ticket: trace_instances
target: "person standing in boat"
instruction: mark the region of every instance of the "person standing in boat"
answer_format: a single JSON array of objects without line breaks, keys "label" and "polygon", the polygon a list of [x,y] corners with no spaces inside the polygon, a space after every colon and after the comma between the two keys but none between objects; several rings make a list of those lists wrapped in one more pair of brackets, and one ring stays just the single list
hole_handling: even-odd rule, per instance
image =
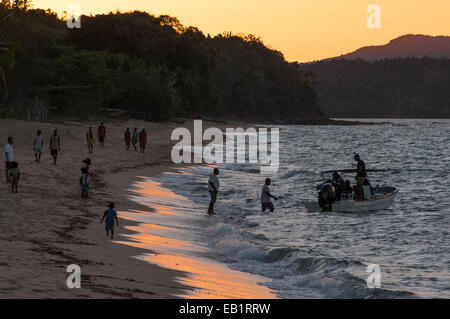
[{"label": "person standing in boat", "polygon": [[354,159],[357,163],[357,173],[355,178],[356,180],[356,199],[364,199],[363,186],[364,183],[367,177],[366,168],[364,161],[362,160],[358,154],[354,154]]}]

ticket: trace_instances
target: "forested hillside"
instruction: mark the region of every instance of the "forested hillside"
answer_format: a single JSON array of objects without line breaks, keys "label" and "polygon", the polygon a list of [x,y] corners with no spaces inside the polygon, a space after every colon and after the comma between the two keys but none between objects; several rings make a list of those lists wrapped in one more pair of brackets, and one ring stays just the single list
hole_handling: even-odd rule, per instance
[{"label": "forested hillside", "polygon": [[391,117],[414,118],[438,118],[443,117],[450,118],[450,59],[444,58],[439,59],[425,57],[421,58],[404,58],[386,59],[375,61],[337,59],[301,65],[301,70],[309,70],[315,74],[315,87],[317,91],[320,106],[326,116],[331,117],[374,117],[387,118]]},{"label": "forested hillside", "polygon": [[369,61],[374,61],[389,58],[407,58],[412,57],[421,58],[425,56],[437,58],[450,58],[450,36],[432,36],[417,34],[408,34],[394,39],[384,45],[368,46],[360,48],[353,52],[340,56],[339,59],[356,59],[360,58]]},{"label": "forested hillside", "polygon": [[175,17],[163,16],[156,17],[144,12],[116,13],[93,16],[81,16],[81,29],[70,29],[54,12],[27,8],[26,1],[2,1],[0,8],[0,65],[4,72],[0,116],[23,116],[24,112],[37,106],[48,107],[50,115],[67,115],[79,117],[88,117],[95,114],[102,108],[126,109],[134,116],[160,122],[176,116],[205,116],[226,119],[235,118],[291,120],[309,120],[321,117],[316,95],[306,75],[298,70],[297,65],[286,62],[282,54],[269,48],[256,36],[239,36],[226,33],[213,37],[204,34],[195,27],[184,27]]}]

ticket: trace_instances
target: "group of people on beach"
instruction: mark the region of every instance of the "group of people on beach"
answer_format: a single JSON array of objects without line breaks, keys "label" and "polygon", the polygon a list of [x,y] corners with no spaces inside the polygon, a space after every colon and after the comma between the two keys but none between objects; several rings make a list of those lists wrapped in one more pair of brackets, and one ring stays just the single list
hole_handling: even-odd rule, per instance
[{"label": "group of people on beach", "polygon": [[[220,184],[218,177],[219,173],[219,169],[215,167],[210,175],[208,181],[208,190],[210,194],[210,201],[208,210],[207,215],[217,215],[214,211],[214,206],[217,200],[217,193],[219,192]],[[269,187],[271,183],[271,178],[266,178],[264,184],[262,188],[261,197],[261,209],[264,213],[267,209],[271,212],[274,212],[274,206],[271,200],[271,198],[278,200],[278,198],[271,194]]]},{"label": "group of people on beach", "polygon": [[[53,131],[53,135],[50,138],[49,144],[49,148],[51,155],[53,159],[53,164],[55,164],[56,165],[58,153],[61,149],[60,138],[56,129]],[[39,163],[41,159],[42,154],[42,150],[44,146],[44,139],[43,139],[41,130],[37,130],[36,135],[33,142],[33,150],[35,158],[35,161]]]},{"label": "group of people on beach", "polygon": [[[105,142],[106,136],[106,128],[103,122],[102,121],[97,130],[97,138],[101,147],[103,147]],[[94,143],[95,143],[94,134],[92,130],[92,127],[90,126],[86,135],[87,144],[89,152],[90,153],[94,152],[93,151]]]},{"label": "group of people on beach", "polygon": [[[5,165],[5,174],[6,182],[12,184],[12,193],[17,193],[20,176],[19,163],[15,160],[14,151],[14,140],[11,136],[7,138],[7,142],[4,147],[3,157],[3,161]],[[140,152],[144,153],[146,148],[147,140],[147,132],[143,128],[139,133],[136,127],[132,133],[128,127],[124,133],[125,148],[128,152],[131,143],[137,152],[137,144],[139,143]],[[89,158],[84,160],[79,181],[81,188],[81,198],[87,198],[92,175],[90,171],[91,160]],[[105,220],[105,225],[107,236],[110,234],[113,239],[114,229],[114,220],[118,226],[117,214],[114,210],[114,205],[112,202],[109,209],[104,214],[102,221]],[[49,140],[49,150],[55,166],[57,164],[58,154],[61,150],[61,140],[57,130],[55,129]],[[36,135],[33,141],[33,151],[36,163],[40,163],[45,143],[41,130],[37,130]],[[99,143],[103,148],[106,138],[106,128],[103,122],[97,127],[97,138]],[[94,134],[91,126],[89,128],[86,136],[89,153],[93,153],[94,139]]]},{"label": "group of people on beach", "polygon": [[125,132],[124,133],[124,138],[126,149],[128,152],[131,144],[133,145],[135,151],[137,151],[137,145],[139,141],[139,144],[140,152],[145,154],[145,150],[147,141],[147,134],[145,129],[142,129],[139,133],[137,128],[134,128],[134,130],[131,134],[130,128],[127,128]]},{"label": "group of people on beach", "polygon": [[[7,183],[11,183],[12,187],[12,192],[17,194],[18,190],[18,186],[20,175],[19,165],[17,161],[15,161],[13,143],[14,145],[14,140],[11,136],[7,138],[7,142],[4,147],[3,159],[5,166],[5,175]],[[39,163],[41,159],[43,146],[44,146],[44,141],[40,130],[38,130],[34,139],[33,144],[33,150],[35,158],[35,161]],[[50,151],[53,159],[53,164],[56,164],[58,153],[60,150],[60,139],[57,133],[57,130],[54,130],[53,134],[50,139],[49,146]]]},{"label": "group of people on beach", "polygon": [[[137,151],[137,144],[139,143],[140,152],[145,153],[146,146],[147,142],[147,133],[145,129],[142,129],[139,133],[136,127],[132,133],[128,127],[124,133],[124,139],[126,151],[129,151],[131,143],[133,146],[135,151]],[[99,126],[97,130],[97,137],[99,144],[103,147],[105,142],[106,136],[106,128],[103,122]],[[92,153],[95,141],[93,132],[92,127],[89,127],[88,131],[86,134],[86,139],[89,153]]]}]

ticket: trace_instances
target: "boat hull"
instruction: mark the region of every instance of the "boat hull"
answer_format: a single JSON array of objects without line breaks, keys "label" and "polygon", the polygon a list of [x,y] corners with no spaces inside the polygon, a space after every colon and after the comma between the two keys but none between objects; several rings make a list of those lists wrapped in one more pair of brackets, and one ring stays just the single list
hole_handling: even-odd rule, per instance
[{"label": "boat hull", "polygon": [[[398,193],[397,188],[395,190],[387,194],[379,194],[375,199],[367,200],[358,200],[348,199],[339,201],[335,201],[332,205],[332,212],[367,212],[388,209],[392,204],[396,197]],[[319,205],[317,200],[307,200],[302,202],[309,212],[321,212],[322,210]]]}]

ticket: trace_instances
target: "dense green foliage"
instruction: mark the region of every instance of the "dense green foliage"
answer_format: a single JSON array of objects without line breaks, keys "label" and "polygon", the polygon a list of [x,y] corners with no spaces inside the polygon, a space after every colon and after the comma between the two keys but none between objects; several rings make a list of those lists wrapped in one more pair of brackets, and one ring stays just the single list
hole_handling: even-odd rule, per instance
[{"label": "dense green foliage", "polygon": [[328,117],[374,117],[387,118],[391,117],[430,118],[450,117],[450,59],[423,58],[417,58],[388,59],[371,62],[359,59],[355,60],[338,59],[300,65],[302,69],[311,71],[315,74],[316,88],[320,103],[320,107]]},{"label": "dense green foliage", "polygon": [[45,101],[53,114],[85,116],[96,114],[102,107],[124,109],[138,117],[157,121],[170,119],[175,116],[200,116],[228,118],[277,119],[308,119],[320,117],[315,92],[305,75],[297,70],[297,66],[286,62],[281,53],[267,48],[258,38],[251,36],[219,35],[213,38],[205,35],[194,27],[185,27],[175,18],[167,16],[156,17],[143,12],[120,13],[92,16],[81,16],[81,29],[71,29],[51,11],[28,9],[26,4],[18,7],[3,2],[0,6],[0,20],[11,14],[0,27],[0,40],[19,44],[19,50],[12,55],[0,57],[0,64],[5,70],[10,93],[5,105],[12,106],[18,101],[25,99]]}]

